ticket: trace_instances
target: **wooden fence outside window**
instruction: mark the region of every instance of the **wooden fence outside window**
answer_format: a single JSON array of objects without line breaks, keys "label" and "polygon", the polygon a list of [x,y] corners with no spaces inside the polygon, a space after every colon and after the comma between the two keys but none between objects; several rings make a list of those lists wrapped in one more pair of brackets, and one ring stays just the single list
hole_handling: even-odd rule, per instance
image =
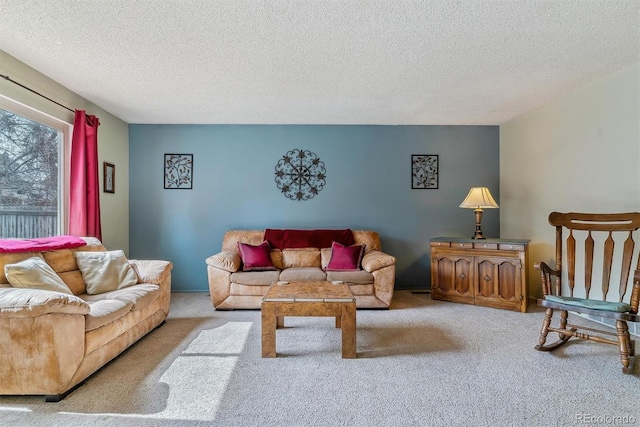
[{"label": "wooden fence outside window", "polygon": [[0,238],[33,238],[54,236],[58,234],[57,229],[57,224],[58,220],[56,211],[31,210],[6,210],[0,209]]}]

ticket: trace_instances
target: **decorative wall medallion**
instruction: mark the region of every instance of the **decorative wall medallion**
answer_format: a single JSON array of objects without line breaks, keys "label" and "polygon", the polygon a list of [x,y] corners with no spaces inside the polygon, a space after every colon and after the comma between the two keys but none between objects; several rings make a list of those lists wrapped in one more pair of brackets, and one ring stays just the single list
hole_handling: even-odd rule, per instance
[{"label": "decorative wall medallion", "polygon": [[304,150],[294,149],[286,153],[278,162],[275,167],[275,181],[277,186],[286,197],[292,200],[308,200],[312,198],[320,192],[326,183],[326,171],[324,163],[313,153],[308,150]]},{"label": "decorative wall medallion", "polygon": [[412,189],[438,189],[439,179],[438,155],[412,155]]},{"label": "decorative wall medallion", "polygon": [[164,154],[164,189],[192,189],[193,181],[193,154]]}]

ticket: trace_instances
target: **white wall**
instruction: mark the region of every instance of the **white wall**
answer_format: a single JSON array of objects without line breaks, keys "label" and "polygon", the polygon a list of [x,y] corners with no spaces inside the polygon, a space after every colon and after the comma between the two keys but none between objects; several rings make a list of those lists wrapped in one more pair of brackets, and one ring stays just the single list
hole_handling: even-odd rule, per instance
[{"label": "white wall", "polygon": [[[128,124],[93,104],[8,54],[0,49],[0,74],[7,75],[12,79],[72,109],[86,110],[88,114],[96,115],[100,120],[101,124],[98,129],[99,163],[101,192],[100,197],[103,242],[108,249],[124,249],[128,254],[129,246],[129,141]],[[73,123],[74,115],[69,111],[10,82],[0,77],[0,93],[8,97],[69,123]],[[114,194],[102,192],[102,164],[105,161],[116,165],[116,181]]]},{"label": "white wall", "polygon": [[537,261],[552,262],[554,258],[555,232],[546,219],[551,211],[573,211],[598,213],[640,211],[640,63],[635,64],[590,84],[571,94],[562,97],[536,110],[524,114],[500,126],[500,199],[501,238],[531,238],[530,257],[530,295],[541,296],[539,273],[531,267]]}]

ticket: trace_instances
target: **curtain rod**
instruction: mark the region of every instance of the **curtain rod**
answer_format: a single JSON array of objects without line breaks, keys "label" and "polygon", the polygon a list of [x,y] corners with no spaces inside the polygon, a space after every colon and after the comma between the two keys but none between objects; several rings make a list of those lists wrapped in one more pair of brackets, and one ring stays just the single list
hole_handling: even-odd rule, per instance
[{"label": "curtain rod", "polygon": [[13,83],[41,97],[46,99],[51,102],[56,104],[72,112],[73,114],[76,111],[46,96],[20,83],[10,78],[9,76],[0,74],[0,77],[4,78],[4,79]]}]

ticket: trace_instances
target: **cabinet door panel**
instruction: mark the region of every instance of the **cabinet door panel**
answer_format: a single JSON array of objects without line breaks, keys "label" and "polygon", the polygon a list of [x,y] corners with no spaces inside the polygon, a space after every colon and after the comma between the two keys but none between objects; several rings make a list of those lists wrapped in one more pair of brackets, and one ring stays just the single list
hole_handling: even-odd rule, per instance
[{"label": "cabinet door panel", "polygon": [[478,271],[477,275],[478,279],[478,289],[475,296],[490,298],[496,294],[499,283],[498,266],[491,260],[478,261],[477,269]]},{"label": "cabinet door panel", "polygon": [[476,291],[476,303],[478,304],[495,306],[495,303],[520,306],[522,299],[521,291],[522,287],[522,277],[523,273],[522,264],[519,258],[477,258],[478,289]]},{"label": "cabinet door panel", "polygon": [[456,300],[463,299],[467,299],[469,303],[473,303],[473,268],[472,270],[473,261],[473,257],[465,257],[441,255],[436,255],[434,266],[436,273],[434,277],[435,281],[432,285],[432,291],[436,297],[450,297]]},{"label": "cabinet door panel", "polygon": [[498,284],[497,295],[506,300],[516,300],[520,301],[520,293],[521,285],[520,287],[521,264],[518,262],[504,262],[498,266]]}]

